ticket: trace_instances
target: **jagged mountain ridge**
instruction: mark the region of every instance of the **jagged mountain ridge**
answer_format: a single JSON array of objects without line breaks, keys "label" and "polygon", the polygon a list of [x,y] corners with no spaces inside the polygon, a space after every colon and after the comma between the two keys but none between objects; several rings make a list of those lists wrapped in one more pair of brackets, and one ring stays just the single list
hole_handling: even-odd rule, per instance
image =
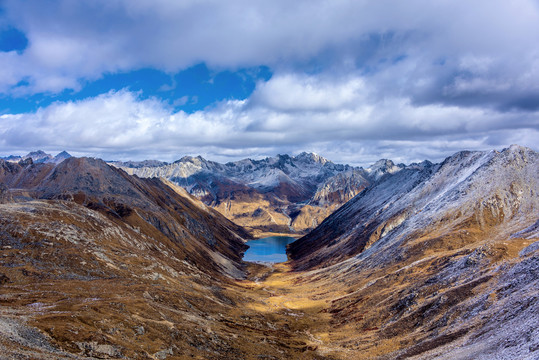
[{"label": "jagged mountain ridge", "polygon": [[203,182],[198,180],[201,174],[210,175],[216,178],[225,178],[235,183],[244,185],[262,192],[276,189],[281,184],[285,182],[294,189],[295,193],[278,192],[278,196],[293,198],[299,196],[303,199],[303,193],[311,193],[316,188],[317,184],[337,173],[354,169],[350,166],[335,164],[315,154],[302,153],[294,158],[287,155],[279,155],[273,158],[268,158],[260,160],[245,159],[240,161],[223,164],[207,160],[200,156],[194,157],[186,156],[172,163],[159,166],[141,166],[144,162],[116,162],[111,164],[124,168],[135,169],[130,171],[141,177],[164,177],[184,187],[189,191],[199,191],[199,196],[203,195],[215,197],[216,195],[212,188],[210,180]]},{"label": "jagged mountain ridge", "polygon": [[389,160],[382,160],[366,169],[346,165],[336,164],[316,154],[303,152],[297,156],[280,155],[259,160],[246,159],[222,164],[207,160],[201,157],[185,157],[171,164],[160,164],[153,162],[148,166],[135,162],[116,162],[112,164],[140,177],[161,177],[181,186],[208,205],[212,206],[230,219],[258,233],[265,232],[304,233],[317,225],[334,210],[360,192],[371,183],[387,173],[391,173],[402,169],[404,165],[395,165]]},{"label": "jagged mountain ridge", "polygon": [[357,358],[406,359],[493,359],[537,359],[539,344],[537,305],[539,280],[539,217],[539,154],[528,148],[512,146],[500,152],[459,152],[439,164],[423,163],[408,167],[392,175],[385,176],[339,209],[308,235],[289,245],[289,256],[296,271],[314,269],[303,281],[313,282],[331,293],[336,283],[343,296],[331,299],[330,312],[336,333],[351,335],[342,343],[351,351],[366,355]]},{"label": "jagged mountain ridge", "polygon": [[50,154],[46,153],[42,150],[38,150],[29,153],[24,156],[10,155],[6,157],[0,157],[0,159],[11,162],[18,162],[22,160],[26,160],[31,159],[35,163],[55,163],[57,164],[68,158],[72,157],[68,152],[64,151],[60,152],[54,157]]}]

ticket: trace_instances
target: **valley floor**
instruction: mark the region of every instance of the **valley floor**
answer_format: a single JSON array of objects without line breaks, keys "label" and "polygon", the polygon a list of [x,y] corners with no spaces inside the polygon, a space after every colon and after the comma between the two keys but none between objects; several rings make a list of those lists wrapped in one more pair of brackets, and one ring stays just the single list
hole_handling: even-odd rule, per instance
[{"label": "valley floor", "polygon": [[41,283],[22,285],[3,284],[0,296],[0,359],[84,359],[103,358],[172,359],[346,359],[346,349],[331,346],[331,318],[327,311],[327,302],[321,295],[323,289],[298,284],[298,274],[289,271],[287,264],[264,265],[249,263],[247,279],[234,281],[221,287],[209,286],[203,281],[196,289],[193,285],[176,288],[159,285],[134,285],[120,279]]},{"label": "valley floor", "polygon": [[336,358],[341,358],[346,351],[340,348],[333,347],[330,337],[331,327],[331,318],[327,312],[328,300],[324,297],[322,289],[311,284],[299,284],[298,273],[291,272],[289,267],[285,262],[268,266],[255,264],[250,264],[248,281],[240,281],[239,285],[247,288],[251,291],[252,303],[247,305],[257,312],[270,316],[273,320],[273,326],[285,329],[289,332],[286,337],[305,344],[301,350],[305,350],[307,355],[331,359]]}]

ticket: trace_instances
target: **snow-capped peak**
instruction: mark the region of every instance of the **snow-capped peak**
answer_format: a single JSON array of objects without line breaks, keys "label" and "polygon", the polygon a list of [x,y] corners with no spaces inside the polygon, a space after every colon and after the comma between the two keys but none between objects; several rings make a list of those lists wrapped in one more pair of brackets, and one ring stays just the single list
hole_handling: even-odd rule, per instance
[{"label": "snow-capped peak", "polygon": [[330,161],[317,154],[312,152],[311,153],[305,152],[303,152],[293,158],[294,160],[298,161],[302,161],[318,163],[322,165]]},{"label": "snow-capped peak", "polygon": [[53,159],[53,155],[48,154],[41,150],[31,152],[30,153],[23,157],[23,159],[27,159],[30,158],[32,159],[34,163],[41,163],[48,162]]},{"label": "snow-capped peak", "polygon": [[369,176],[376,180],[378,179],[387,173],[393,174],[405,168],[404,164],[395,165],[394,162],[388,159],[381,159],[369,167],[364,170],[369,174]]}]

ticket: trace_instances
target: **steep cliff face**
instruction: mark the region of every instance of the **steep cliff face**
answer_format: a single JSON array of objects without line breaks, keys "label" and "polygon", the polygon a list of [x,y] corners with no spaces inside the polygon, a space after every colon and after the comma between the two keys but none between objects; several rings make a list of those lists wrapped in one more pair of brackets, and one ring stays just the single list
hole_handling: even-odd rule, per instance
[{"label": "steep cliff face", "polygon": [[371,183],[374,179],[367,176],[364,170],[354,169],[338,174],[330,178],[320,185],[310,201],[310,204],[315,206],[326,205],[330,206],[334,204],[343,204],[350,200]]},{"label": "steep cliff face", "polygon": [[336,334],[341,334],[350,351],[368,355],[359,358],[448,358],[484,359],[497,358],[536,359],[539,343],[537,306],[539,278],[538,217],[539,211],[539,155],[528,148],[513,146],[500,152],[460,152],[436,165],[428,163],[414,165],[381,179],[330,216],[312,232],[288,247],[295,270],[316,270],[305,273],[302,281],[324,287],[326,295],[342,291],[342,297],[327,298],[332,304],[327,310],[331,315]]}]

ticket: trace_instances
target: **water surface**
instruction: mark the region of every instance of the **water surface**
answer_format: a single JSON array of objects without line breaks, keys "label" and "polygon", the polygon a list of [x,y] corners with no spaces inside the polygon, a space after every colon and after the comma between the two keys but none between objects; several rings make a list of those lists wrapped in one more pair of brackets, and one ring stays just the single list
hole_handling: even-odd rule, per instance
[{"label": "water surface", "polygon": [[265,238],[250,241],[246,242],[249,248],[245,253],[243,260],[245,261],[258,262],[268,262],[275,263],[287,261],[286,246],[296,240],[295,238],[283,236],[273,236]]}]

